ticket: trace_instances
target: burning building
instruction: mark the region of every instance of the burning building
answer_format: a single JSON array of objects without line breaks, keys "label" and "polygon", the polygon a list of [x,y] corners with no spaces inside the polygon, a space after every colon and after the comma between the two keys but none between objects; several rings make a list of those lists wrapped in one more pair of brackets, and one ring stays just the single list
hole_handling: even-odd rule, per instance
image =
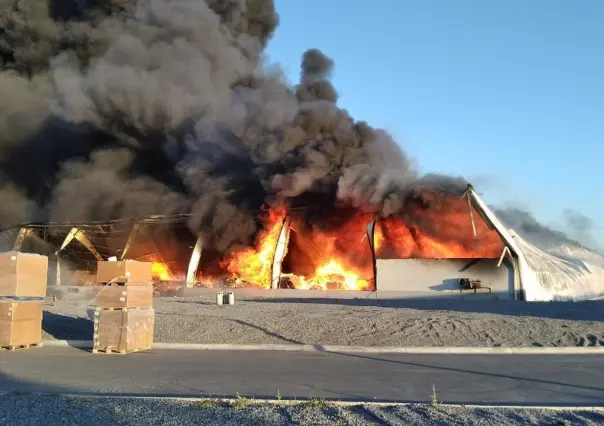
[{"label": "burning building", "polygon": [[[20,0],[0,12],[5,28],[0,34],[0,170],[0,228],[12,231],[9,248],[32,244],[56,257],[56,281],[65,281],[63,270],[94,270],[94,262],[108,257],[150,259],[156,264],[157,279],[211,285],[221,283],[269,288],[388,290],[413,289],[423,267],[445,271],[421,282],[430,292],[449,291],[449,279],[480,280],[495,293],[515,294],[523,279],[509,280],[510,275],[522,277],[523,263],[500,259],[503,252],[519,257],[505,234],[482,216],[478,204],[461,197],[468,183],[463,178],[419,174],[400,146],[387,132],[356,119],[338,105],[338,94],[331,81],[334,62],[316,48],[302,53],[299,81],[292,85],[279,69],[266,61],[265,49],[280,20],[272,0],[106,0],[88,3]],[[484,271],[501,263],[494,276]]]},{"label": "burning building", "polygon": [[325,211],[325,207],[267,208],[258,215],[264,224],[252,245],[235,248],[225,253],[204,247],[203,238],[194,236],[185,225],[190,216],[158,216],[135,222],[127,220],[99,223],[75,223],[31,224],[16,227],[0,234],[3,248],[45,254],[51,257],[50,282],[56,285],[94,285],[96,261],[111,259],[133,259],[153,262],[153,272],[159,292],[163,289],[206,287],[215,288],[257,288],[269,290],[321,290],[372,294],[388,298],[459,296],[482,294],[503,298],[524,298],[528,300],[579,299],[600,296],[602,291],[600,278],[604,277],[604,258],[593,251],[588,261],[581,260],[576,253],[577,246],[556,255],[539,249],[505,227],[469,185],[467,190],[459,197],[438,195],[435,203],[431,193],[420,197],[417,205],[407,211],[408,217],[419,216],[412,221],[403,215],[383,217],[354,208],[327,208],[331,213],[313,223],[309,210]]}]

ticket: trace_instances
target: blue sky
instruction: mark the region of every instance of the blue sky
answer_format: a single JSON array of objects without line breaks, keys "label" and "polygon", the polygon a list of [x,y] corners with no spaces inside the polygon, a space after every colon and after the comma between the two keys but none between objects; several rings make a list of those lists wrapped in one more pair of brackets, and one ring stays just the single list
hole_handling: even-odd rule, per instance
[{"label": "blue sky", "polygon": [[604,1],[598,0],[455,0],[372,0],[275,0],[282,21],[268,49],[269,59],[281,65],[293,82],[298,79],[300,58],[306,48],[317,47],[336,61],[333,83],[340,93],[340,104],[356,118],[390,131],[406,152],[416,160],[422,172],[438,172],[464,176],[472,180],[489,202],[514,205],[530,211],[545,224],[562,226],[564,208],[574,208],[596,221],[595,235],[600,245],[604,246],[604,85]]}]

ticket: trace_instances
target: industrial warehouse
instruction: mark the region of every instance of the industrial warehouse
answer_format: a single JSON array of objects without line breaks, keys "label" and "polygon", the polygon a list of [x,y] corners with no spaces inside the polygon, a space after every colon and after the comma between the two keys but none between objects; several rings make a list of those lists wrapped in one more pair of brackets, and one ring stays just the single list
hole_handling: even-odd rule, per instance
[{"label": "industrial warehouse", "polygon": [[604,294],[604,266],[594,252],[591,260],[574,257],[572,252],[552,254],[538,248],[504,226],[472,187],[468,188],[459,200],[465,207],[460,220],[470,233],[469,240],[477,242],[459,247],[452,243],[420,242],[423,253],[412,251],[388,218],[381,220],[366,215],[347,222],[346,227],[352,230],[352,243],[344,246],[353,254],[343,257],[335,247],[337,239],[311,234],[311,239],[302,235],[295,219],[285,214],[274,214],[254,246],[235,250],[222,258],[205,248],[201,237],[196,238],[183,226],[188,216],[157,216],[138,221],[126,220],[102,223],[31,224],[9,229],[1,234],[3,246],[13,251],[32,252],[49,256],[49,284],[52,295],[86,290],[94,295],[98,283],[97,272],[97,262],[111,260],[134,260],[152,263],[155,295],[187,295],[207,293],[217,289],[229,288],[263,297],[288,294],[294,297],[364,297],[371,295],[378,298],[486,297],[532,301],[561,300],[585,300]]}]

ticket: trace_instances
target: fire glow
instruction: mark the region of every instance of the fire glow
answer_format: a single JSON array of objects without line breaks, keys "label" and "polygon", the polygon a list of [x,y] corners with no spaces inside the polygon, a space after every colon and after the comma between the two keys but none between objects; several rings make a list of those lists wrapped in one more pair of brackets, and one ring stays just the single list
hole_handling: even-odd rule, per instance
[{"label": "fire glow", "polygon": [[154,279],[160,281],[168,281],[172,279],[172,275],[170,272],[168,266],[161,262],[155,261],[152,264],[152,274]]},{"label": "fire glow", "polygon": [[232,276],[241,281],[258,287],[269,288],[271,283],[271,270],[281,228],[286,215],[284,210],[280,209],[266,210],[263,217],[265,231],[261,232],[257,239],[258,242],[256,246],[231,253],[225,260],[221,262],[221,266]]},{"label": "fire glow", "polygon": [[[287,288],[334,290],[374,290],[373,263],[370,245],[367,240],[367,225],[375,219],[374,214],[358,211],[333,224],[303,224],[296,220],[295,214],[290,216],[292,236],[289,242],[280,278]],[[438,205],[449,207],[445,210],[420,208],[410,211],[411,225],[402,218],[388,217],[377,221],[373,237],[376,258],[498,258],[503,249],[503,243],[496,232],[488,228],[483,220],[474,220],[465,200],[452,199]],[[263,216],[264,230],[258,235],[255,247],[232,251],[221,263],[222,268],[242,285],[270,288],[273,264],[281,230],[288,214],[284,208],[266,210]]]}]

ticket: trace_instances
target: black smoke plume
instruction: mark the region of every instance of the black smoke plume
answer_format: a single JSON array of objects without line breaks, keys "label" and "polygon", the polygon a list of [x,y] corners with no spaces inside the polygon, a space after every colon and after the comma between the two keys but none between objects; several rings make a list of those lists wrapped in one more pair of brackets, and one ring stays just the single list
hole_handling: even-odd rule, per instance
[{"label": "black smoke plume", "polygon": [[460,194],[466,187],[463,179],[417,175],[410,161],[387,133],[355,119],[337,105],[338,95],[330,80],[334,63],[316,48],[303,54],[299,84],[290,87],[278,69],[265,62],[263,52],[280,21],[272,0],[25,0],[0,0],[0,228],[28,222],[105,220],[163,214],[190,213],[190,229],[204,238],[206,246],[222,251],[236,244],[250,244],[259,229],[261,208],[264,204],[293,203],[312,192],[337,204],[344,203],[387,215],[403,212],[408,204],[418,202],[420,191],[428,189]]}]

